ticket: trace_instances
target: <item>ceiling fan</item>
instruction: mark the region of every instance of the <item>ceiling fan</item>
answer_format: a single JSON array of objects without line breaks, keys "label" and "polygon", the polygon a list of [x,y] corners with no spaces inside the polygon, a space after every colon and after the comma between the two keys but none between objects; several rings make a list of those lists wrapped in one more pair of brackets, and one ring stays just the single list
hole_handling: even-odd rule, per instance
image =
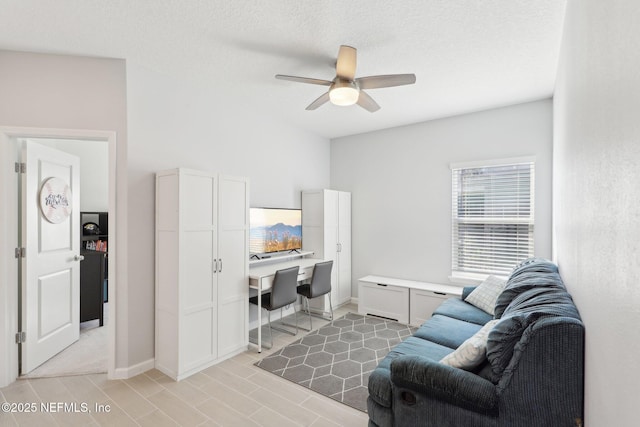
[{"label": "ceiling fan", "polygon": [[415,74],[404,74],[382,75],[355,78],[357,49],[350,46],[341,45],[338,54],[336,65],[336,76],[332,81],[319,79],[276,74],[275,78],[279,79],[324,86],[329,86],[329,90],[307,106],[305,110],[314,110],[329,101],[336,105],[344,106],[356,104],[373,113],[381,108],[364,90],[406,85],[415,83],[416,79]]}]

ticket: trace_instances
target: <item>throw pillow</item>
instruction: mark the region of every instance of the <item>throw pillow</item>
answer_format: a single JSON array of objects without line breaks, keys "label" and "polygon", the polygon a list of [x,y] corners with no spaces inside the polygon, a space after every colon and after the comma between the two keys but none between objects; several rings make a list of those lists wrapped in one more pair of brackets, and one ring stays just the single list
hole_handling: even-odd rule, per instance
[{"label": "throw pillow", "polygon": [[469,370],[478,366],[486,359],[486,350],[488,335],[492,328],[500,320],[496,319],[488,322],[474,335],[465,341],[453,352],[444,357],[440,362],[453,367]]},{"label": "throw pillow", "polygon": [[465,301],[486,312],[494,316],[494,312],[496,301],[506,285],[506,281],[495,276],[491,275],[464,299]]}]

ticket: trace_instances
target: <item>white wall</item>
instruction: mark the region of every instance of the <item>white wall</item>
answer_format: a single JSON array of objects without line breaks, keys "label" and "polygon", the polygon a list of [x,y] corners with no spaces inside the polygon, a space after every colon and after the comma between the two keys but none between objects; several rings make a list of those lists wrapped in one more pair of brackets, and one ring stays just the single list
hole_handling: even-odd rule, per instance
[{"label": "white wall", "polygon": [[[0,126],[111,131],[117,132],[117,195],[118,237],[116,241],[119,268],[114,281],[118,286],[119,305],[126,306],[126,235],[127,231],[126,214],[127,126],[126,119],[125,64],[123,60],[79,57],[16,52],[0,50]],[[18,285],[14,279],[7,280],[11,273],[8,268],[1,268],[0,273],[0,296],[10,287]],[[126,346],[120,341],[116,347],[116,367],[127,367]],[[6,221],[12,216],[2,214],[2,230],[12,236],[17,226]],[[115,323],[120,337],[126,336],[127,321],[118,314]],[[0,338],[4,345],[4,333],[11,344],[13,331],[7,331],[3,328],[0,332]],[[4,173],[13,164],[7,161],[0,164],[0,172]],[[6,346],[0,345],[4,352],[15,351],[15,343]],[[11,200],[3,200],[3,210],[15,206]],[[6,313],[15,308],[2,306],[2,312]],[[1,304],[8,304],[7,300],[3,298]]]},{"label": "white wall", "polygon": [[328,140],[272,122],[264,112],[252,110],[250,105],[234,108],[220,101],[220,94],[205,87],[192,85],[187,78],[177,79],[128,63],[127,70],[129,125],[129,235],[131,262],[129,267],[130,299],[129,323],[137,326],[129,333],[130,364],[139,363],[153,357],[154,315],[154,254],[155,172],[165,169],[182,167],[249,177],[251,192],[250,201],[252,206],[291,207],[300,208],[300,191],[307,188],[323,188],[329,185],[330,144]]},{"label": "white wall", "polygon": [[[300,190],[308,188],[321,188],[329,186],[330,145],[328,140],[271,121],[265,112],[253,111],[249,104],[234,110],[220,101],[219,93],[191,84],[188,76],[164,76],[130,63],[125,64],[123,60],[116,60],[0,51],[0,126],[15,126],[110,130],[117,131],[118,215],[117,328],[116,367],[126,373],[129,367],[146,366],[154,357],[154,172],[167,168],[186,167],[251,177],[251,205],[281,207],[300,207]],[[1,344],[7,343],[12,334],[3,329],[0,333]],[[0,237],[12,228],[3,218]],[[0,295],[4,295],[6,280],[2,269]],[[3,164],[0,175],[5,175],[7,165]],[[5,361],[0,353],[0,370]],[[7,322],[1,317],[0,327]]]},{"label": "white wall", "polygon": [[640,322],[640,194],[637,189],[640,182],[640,73],[640,39],[638,29],[640,3],[635,0],[570,0],[568,4],[554,104],[554,256],[559,265],[562,276],[579,309],[586,328],[585,381],[585,426],[637,426],[638,386],[640,378],[638,326]]},{"label": "white wall", "polygon": [[449,163],[536,155],[535,230],[535,254],[541,256],[551,258],[551,195],[552,103],[549,99],[529,103],[332,140],[331,147],[331,188],[352,192],[352,242],[353,246],[352,273],[352,294],[357,297],[357,278],[372,274],[448,284],[448,277],[451,273],[451,175]]}]

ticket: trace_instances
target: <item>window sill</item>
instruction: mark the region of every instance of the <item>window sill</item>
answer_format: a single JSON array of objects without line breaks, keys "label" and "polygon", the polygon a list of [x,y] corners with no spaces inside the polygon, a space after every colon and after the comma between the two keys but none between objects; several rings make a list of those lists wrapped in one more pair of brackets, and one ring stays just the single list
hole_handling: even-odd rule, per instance
[{"label": "window sill", "polygon": [[[484,280],[491,275],[489,274],[471,273],[453,272],[448,278],[451,283],[463,285],[468,286],[480,285]],[[495,273],[494,276],[502,279],[507,280],[508,276],[496,275]]]}]

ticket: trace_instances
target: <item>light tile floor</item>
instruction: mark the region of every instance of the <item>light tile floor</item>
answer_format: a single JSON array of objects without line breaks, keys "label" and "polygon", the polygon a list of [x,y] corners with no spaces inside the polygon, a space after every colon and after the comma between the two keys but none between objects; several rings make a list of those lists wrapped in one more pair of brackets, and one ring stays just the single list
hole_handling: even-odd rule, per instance
[{"label": "light tile floor", "polygon": [[[314,426],[366,426],[369,420],[366,414],[253,366],[256,361],[306,334],[303,330],[296,337],[274,331],[274,348],[258,354],[253,346],[247,351],[177,383],[159,371],[152,370],[126,380],[107,380],[106,374],[85,375],[51,378],[20,380],[0,390],[0,402],[13,404],[13,409],[36,409],[32,412],[0,413],[0,426],[172,426]],[[339,317],[349,312],[357,312],[356,305],[347,305],[335,310],[335,316]],[[314,330],[328,322],[314,318]],[[309,320],[299,315],[300,326]],[[43,410],[41,404],[48,405],[49,411]]]}]

